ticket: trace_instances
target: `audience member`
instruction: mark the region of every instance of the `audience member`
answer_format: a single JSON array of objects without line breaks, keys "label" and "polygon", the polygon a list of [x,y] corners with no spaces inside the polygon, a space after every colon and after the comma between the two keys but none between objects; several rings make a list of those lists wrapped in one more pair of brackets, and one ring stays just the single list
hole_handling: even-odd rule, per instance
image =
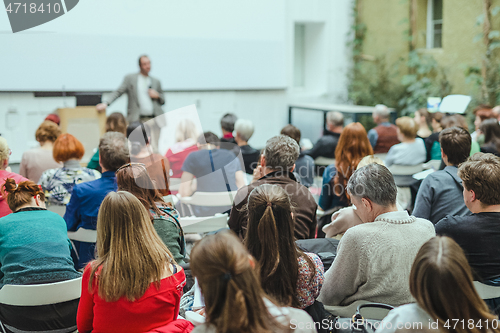
[{"label": "audience member", "polygon": [[236,144],[235,137],[234,139],[233,133],[236,120],[237,122],[237,118],[234,114],[230,113],[226,113],[221,119],[221,123],[222,137],[219,142],[226,142],[234,144]]},{"label": "audience member", "polygon": [[446,166],[444,170],[440,170],[430,174],[425,178],[419,188],[413,212],[414,216],[429,220],[435,224],[448,215],[457,216],[465,216],[471,214],[463,199],[463,188],[462,181],[458,175],[458,166],[469,157],[471,142],[470,134],[464,129],[459,127],[451,127],[441,131],[439,136],[442,158]]},{"label": "audience member", "polygon": [[254,171],[254,181],[249,185],[239,189],[235,197],[228,222],[230,229],[236,232],[237,235],[244,239],[246,233],[248,217],[248,213],[243,208],[248,204],[248,197],[251,191],[258,186],[264,184],[273,184],[278,185],[283,188],[290,197],[292,204],[296,205],[294,212],[294,217],[295,223],[294,232],[296,239],[306,239],[315,237],[316,229],[316,213],[317,205],[310,191],[304,186],[298,183],[293,173],[300,149],[296,141],[289,137],[284,135],[281,135],[270,138],[266,143],[264,153],[261,157],[260,164]]},{"label": "audience member", "polygon": [[[127,122],[123,114],[119,112],[114,112],[107,117],[105,127],[105,132],[118,132],[122,133],[126,135],[127,126]],[[87,168],[98,170],[100,172],[102,172],[99,162],[99,151],[98,148],[87,165]]]},{"label": "audience member", "polygon": [[[495,324],[493,329],[491,323],[499,319],[489,311],[487,306],[478,294],[474,286],[471,270],[463,251],[453,240],[447,237],[434,237],[425,243],[418,252],[412,267],[410,275],[410,290],[417,303],[403,305],[391,311],[383,321],[384,325],[377,329],[376,333],[411,332],[431,332],[496,333],[500,332]],[[451,324],[457,322],[461,325],[454,329]],[[461,326],[462,321],[469,324]],[[470,322],[474,323],[471,328]],[[490,323],[487,327],[486,323]]]},{"label": "audience member", "polygon": [[126,191],[136,196],[148,211],[155,230],[160,238],[169,249],[178,264],[184,264],[185,257],[186,253],[184,235],[182,228],[179,221],[179,215],[176,209],[169,203],[165,202],[160,192],[156,189],[154,184],[149,175],[147,170],[143,164],[135,163],[129,163],[119,168],[116,173],[116,178],[119,191]]},{"label": "audience member", "polygon": [[484,135],[484,143],[479,150],[484,153],[491,153],[497,156],[500,156],[500,125],[497,119],[493,118],[494,119],[488,119],[482,122],[478,130]]},{"label": "audience member", "polygon": [[[67,206],[64,217],[69,231],[75,231],[79,228],[90,229],[96,230],[97,217],[100,205],[107,194],[112,191],[116,191],[117,187],[115,173],[118,168],[129,162],[129,156],[126,136],[118,132],[109,132],[104,134],[99,143],[100,162],[103,172],[101,178],[91,181],[75,185],[71,198]],[[74,261],[77,269],[84,268],[87,263],[94,258],[94,252],[95,244],[75,241],[75,250],[78,255],[78,259]]]},{"label": "audience member", "polygon": [[168,176],[170,172],[170,168],[169,161],[161,155],[153,152],[150,142],[151,138],[151,132],[148,124],[137,121],[138,122],[132,122],[127,128],[127,135],[129,142],[130,159],[132,162],[144,164],[150,176],[159,192],[164,196],[165,196],[170,194],[168,186]]},{"label": "audience member", "polygon": [[50,169],[63,167],[62,163],[55,162],[53,155],[53,145],[54,143],[61,133],[60,129],[54,122],[45,120],[38,128],[35,134],[36,139],[39,143],[40,147],[31,149],[23,153],[20,165],[19,173],[23,176],[37,183],[39,180],[43,172]]},{"label": "audience member", "polygon": [[[469,129],[466,118],[463,115],[459,114],[451,114],[453,115],[448,115],[443,118],[441,122],[444,129],[452,127],[458,127],[462,128],[468,132],[469,134]],[[470,156],[478,152],[480,152],[480,148],[479,144],[475,141],[471,141],[471,147]],[[441,169],[445,169],[443,165]]]},{"label": "audience member", "polygon": [[[70,253],[70,242],[68,238],[64,220],[58,215],[45,209],[44,194],[39,187],[33,181],[24,181],[18,184],[13,178],[8,178],[2,186],[2,190],[8,193],[7,202],[13,213],[0,219],[0,288],[6,284],[23,285],[40,284],[58,282],[78,278],[82,275],[74,269]],[[31,306],[11,306],[0,303],[0,320],[4,327],[16,332],[49,331],[57,329],[66,332],[76,325],[76,313],[78,305],[78,299],[70,301],[51,305]]]},{"label": "audience member", "polygon": [[351,123],[345,127],[340,137],[338,144],[338,148],[335,153],[335,164],[329,165],[325,170],[323,174],[323,182],[321,194],[319,200],[319,207],[325,211],[330,210],[336,207],[345,207],[350,205],[350,200],[345,190],[347,184],[350,177],[356,169],[359,162],[366,156],[373,155],[373,150],[368,139],[366,131],[360,123]]},{"label": "audience member", "polygon": [[71,134],[63,134],[58,137],[54,144],[53,153],[53,157],[55,161],[63,163],[63,168],[51,169],[44,171],[40,178],[39,183],[44,191],[46,199],[49,204],[60,205],[67,205],[70,200],[74,186],[81,183],[98,179],[102,176],[98,171],[80,166],[80,161],[83,156],[85,151],[82,143]]},{"label": "audience member", "polygon": [[[17,184],[24,181],[28,181],[28,179],[16,173],[10,172],[10,167],[8,170],[9,162],[9,158],[11,154],[11,151],[9,147],[5,138],[0,137],[0,188],[2,188],[4,183],[6,179],[10,178],[14,179]],[[5,193],[0,193],[0,218],[11,213],[12,212],[7,203]]]},{"label": "audience member", "polygon": [[253,189],[248,198],[248,229],[245,240],[245,244],[258,263],[262,286],[265,292],[275,298],[281,304],[298,308],[304,309],[312,305],[318,296],[324,279],[324,271],[322,262],[316,254],[310,253],[305,253],[299,249],[295,243],[293,213],[293,208],[289,197],[283,188],[277,185],[263,184]]},{"label": "audience member", "polygon": [[484,142],[484,138],[480,137],[478,131],[482,122],[488,119],[495,119],[497,118],[491,107],[492,106],[482,104],[478,106],[473,110],[473,113],[475,117],[474,126],[475,124],[475,130],[471,135],[473,141],[477,141],[481,146]]},{"label": "audience member", "polygon": [[171,253],[155,232],[147,211],[139,200],[133,195],[125,191],[110,192],[103,201],[98,217],[97,228],[97,259],[91,262],[85,269],[82,281],[82,295],[78,308],[77,323],[79,332],[141,332],[156,331],[177,319],[182,291],[186,278],[183,269],[176,264]]},{"label": "audience member", "polygon": [[261,287],[261,283],[255,267],[255,260],[248,252],[237,238],[229,232],[223,232],[212,235],[206,236],[195,245],[192,251],[190,266],[193,274],[197,279],[205,301],[205,309],[206,323],[195,328],[192,333],[240,332],[279,333],[293,330],[297,332],[315,332],[314,323],[307,313],[301,310],[289,307],[281,307],[268,296]]},{"label": "audience member", "polygon": [[[301,151],[295,163],[295,168],[294,173],[300,183],[308,188],[314,184],[314,175],[315,165],[314,161],[312,157],[307,155]],[[298,128],[290,124],[282,129],[280,134],[288,136],[295,140],[300,147],[301,132]]]},{"label": "audience member", "polygon": [[171,146],[168,150],[165,157],[168,159],[172,174],[172,178],[181,178],[182,174],[182,166],[185,160],[190,153],[198,150],[197,141],[199,135],[194,124],[190,119],[183,118],[176,127],[175,136],[176,143]]},{"label": "audience member", "polygon": [[500,249],[498,245],[500,241],[500,226],[498,222],[500,218],[500,158],[491,154],[477,153],[461,164],[458,170],[458,176],[462,179],[464,188],[463,197],[465,204],[473,214],[469,216],[447,216],[436,224],[436,234],[451,237],[459,244],[464,251],[474,274],[475,280],[485,281],[490,280],[498,281],[500,276]]},{"label": "audience member", "polygon": [[374,128],[368,132],[368,138],[371,145],[375,154],[383,153],[387,153],[392,146],[399,143],[397,135],[397,127],[389,122],[390,112],[386,105],[379,104],[374,107],[374,110],[372,115],[374,122],[378,125]]},{"label": "audience member", "polygon": [[412,118],[408,117],[401,117],[396,120],[398,140],[402,142],[394,145],[390,148],[385,160],[385,164],[388,168],[392,165],[417,165],[426,161],[426,151],[423,139],[417,138],[418,126]]},{"label": "audience member", "polygon": [[318,300],[329,305],[348,305],[357,300],[362,300],[385,303],[392,305],[399,305],[412,302],[412,298],[408,286],[409,277],[412,264],[419,249],[426,241],[436,235],[432,223],[427,220],[409,216],[406,211],[398,211],[396,205],[397,189],[392,175],[386,167],[378,164],[370,164],[359,169],[350,177],[347,187],[349,194],[359,216],[363,223],[348,229],[340,241],[337,250],[337,255],[332,265],[325,275],[325,281]]},{"label": "audience member", "polygon": [[430,114],[425,107],[415,111],[414,118],[415,123],[417,124],[418,128],[417,136],[423,139],[424,139],[431,135],[432,131],[430,130],[431,124],[431,119],[432,121]]},{"label": "audience member", "polygon": [[344,126],[344,119],[342,113],[336,111],[332,111],[327,113],[326,118],[326,127],[327,127],[324,131],[323,135],[310,150],[305,151],[304,154],[311,156],[313,160],[321,156],[328,158],[333,158],[335,155],[335,151],[341,134]]},{"label": "audience member", "polygon": [[60,124],[60,117],[56,114],[50,114],[43,120],[46,121],[50,121],[54,123],[59,126]]},{"label": "audience member", "polygon": [[441,123],[443,119],[444,115],[440,112],[436,112],[431,114],[431,126],[434,132],[423,141],[425,141],[427,156],[426,161],[433,160],[440,160],[441,158],[440,148],[439,141],[439,133],[444,129]]},{"label": "audience member", "polygon": [[249,139],[251,138],[254,132],[254,127],[253,123],[249,120],[238,119],[235,124],[234,128],[236,133],[235,140],[241,152],[243,160],[245,172],[248,174],[253,174],[253,171],[257,166],[260,154],[260,151],[253,148],[248,144]]}]

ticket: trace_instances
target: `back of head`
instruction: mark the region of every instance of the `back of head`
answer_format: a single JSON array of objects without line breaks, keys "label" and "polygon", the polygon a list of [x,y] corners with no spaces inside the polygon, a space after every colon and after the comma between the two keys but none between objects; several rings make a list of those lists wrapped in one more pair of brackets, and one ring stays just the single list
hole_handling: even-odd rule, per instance
[{"label": "back of head", "polygon": [[234,114],[230,113],[226,113],[221,119],[221,128],[225,131],[229,132],[233,132],[234,130],[235,123],[237,119],[237,118]]},{"label": "back of head", "polygon": [[210,132],[206,132],[204,133],[198,137],[198,143],[201,145],[209,144],[213,145],[218,146],[220,145],[220,141],[218,137],[214,133]]},{"label": "back of head", "polygon": [[439,141],[444,154],[446,155],[450,164],[456,166],[465,161],[469,157],[471,148],[471,137],[469,133],[464,129],[460,127],[449,127],[440,132],[439,137]]},{"label": "back of head", "polygon": [[416,138],[419,128],[417,124],[415,123],[414,119],[406,116],[405,117],[401,117],[397,119],[396,120],[396,124],[400,131],[405,137],[409,139],[413,139]]},{"label": "back of head", "polygon": [[126,137],[122,133],[116,132],[107,132],[100,138],[99,148],[100,162],[104,168],[108,171],[115,171],[121,166],[129,162],[129,154],[127,145],[127,141]]},{"label": "back of head", "polygon": [[121,296],[133,301],[141,297],[154,281],[158,289],[164,271],[169,269],[168,265],[173,259],[172,255],[157,234],[150,220],[148,212],[143,205],[133,194],[123,191],[110,192],[103,201],[99,210],[97,222],[97,259],[92,265],[91,277],[88,288],[92,289],[92,281],[98,269],[102,267],[98,280],[98,295],[106,301],[117,301]]},{"label": "back of head", "polygon": [[61,134],[61,130],[60,130],[58,125],[55,123],[51,121],[45,120],[38,128],[35,134],[36,139],[39,143],[50,142],[54,143]]},{"label": "back of head", "polygon": [[393,177],[390,171],[384,166],[376,163],[372,163],[357,170],[351,176],[347,185],[347,191],[350,195],[368,199],[374,203],[384,207],[388,207],[396,204],[397,188]]},{"label": "back of head", "polygon": [[[418,303],[434,320],[438,320],[440,328],[449,320],[468,320],[473,319],[475,323],[484,320],[497,318],[490,313],[487,306],[474,289],[472,273],[462,249],[453,239],[446,237],[434,237],[425,243],[420,249],[413,264],[410,275],[410,289],[411,293]],[[479,330],[473,325],[473,329],[458,325],[455,332],[492,332],[485,327]]]},{"label": "back of head", "polygon": [[1,190],[3,197],[7,196],[7,203],[10,209],[14,212],[20,207],[26,204],[30,203],[32,198],[40,195],[41,202],[45,200],[44,194],[40,186],[31,181],[26,181],[16,184],[15,180],[11,178],[7,178]]},{"label": "back of head", "polygon": [[266,143],[266,146],[264,152],[265,161],[266,165],[269,169],[283,172],[286,171],[291,171],[295,163],[298,158],[300,153],[300,149],[298,143],[293,139],[288,136],[284,135],[281,135],[270,138]]},{"label": "back of head", "polygon": [[441,124],[443,128],[455,127],[459,127],[464,129],[464,130],[468,131],[468,126],[465,117],[459,114],[454,114],[452,115],[446,116],[442,119]]},{"label": "back of head", "polygon": [[243,141],[248,141],[252,136],[254,132],[254,127],[253,123],[249,120],[243,119],[238,119],[235,124],[234,127],[235,132],[236,132]]},{"label": "back of head", "polygon": [[0,136],[0,168],[4,162],[4,161],[8,159],[10,155],[10,150],[6,139]]},{"label": "back of head", "polygon": [[344,118],[342,113],[337,111],[331,111],[327,113],[326,118],[327,122],[331,124],[336,127],[344,126]]},{"label": "back of head", "polygon": [[122,113],[118,112],[114,112],[107,117],[106,122],[105,128],[106,132],[119,132],[125,134],[126,134],[127,130],[127,123],[126,119]]},{"label": "back of head", "polygon": [[186,118],[183,118],[178,124],[176,128],[175,136],[176,142],[182,142],[188,139],[192,139],[192,140],[196,141],[199,135],[195,125],[192,121]]},{"label": "back of head", "polygon": [[373,114],[375,116],[377,116],[384,120],[385,120],[389,119],[390,113],[388,107],[382,104],[378,104],[374,107]]},{"label": "back of head", "polygon": [[258,275],[258,270],[253,268],[253,259],[238,238],[233,233],[228,231],[206,236],[196,243],[191,252],[191,258],[190,265],[193,275],[197,278],[204,297],[207,322],[214,325],[219,333],[241,332],[247,333],[256,332],[272,332],[277,325],[269,314],[263,301],[264,294]]},{"label": "back of head", "polygon": [[138,121],[134,121],[127,128],[127,137],[129,141],[130,145],[130,154],[135,155],[139,153],[143,147],[150,143],[149,142],[151,136],[151,132],[150,127],[146,124],[142,123]]},{"label": "back of head", "polygon": [[45,119],[46,121],[50,121],[54,123],[59,126],[60,124],[60,117],[56,114],[49,114]]},{"label": "back of head", "polygon": [[60,135],[54,143],[53,150],[53,157],[56,162],[65,162],[71,159],[79,160],[84,156],[85,150],[83,144],[71,134],[66,133]]},{"label": "back of head", "polygon": [[295,140],[300,147],[301,132],[298,128],[293,125],[289,124],[290,125],[286,125],[281,131],[280,134],[288,136]]},{"label": "back of head", "polygon": [[296,295],[296,287],[298,276],[297,250],[295,245],[294,226],[292,215],[292,206],[289,196],[283,188],[277,185],[263,184],[253,189],[248,198],[248,228],[245,240],[245,244],[251,253],[257,260],[259,264],[263,289],[283,304],[298,307],[300,305]]},{"label": "back of head", "polygon": [[375,163],[386,166],[385,165],[383,161],[383,160],[376,156],[372,155],[367,155],[369,156],[365,156],[358,164],[356,168],[356,170],[361,168],[369,164]]},{"label": "back of head", "polygon": [[464,188],[467,190],[473,190],[477,199],[484,205],[500,205],[500,158],[492,154],[476,153],[460,165],[458,171],[458,176],[462,179]]},{"label": "back of head", "polygon": [[493,118],[494,119],[487,119],[483,121],[479,127],[480,131],[484,134],[485,143],[492,143],[496,145],[500,142],[500,125],[497,119]]}]

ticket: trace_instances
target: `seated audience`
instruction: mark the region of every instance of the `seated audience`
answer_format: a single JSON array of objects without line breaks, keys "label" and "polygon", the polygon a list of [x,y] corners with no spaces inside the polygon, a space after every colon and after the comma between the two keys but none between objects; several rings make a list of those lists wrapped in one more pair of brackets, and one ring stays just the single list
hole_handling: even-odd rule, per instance
[{"label": "seated audience", "polygon": [[328,158],[334,158],[337,145],[344,126],[344,119],[342,113],[335,111],[329,111],[326,116],[326,127],[327,127],[324,131],[323,135],[310,150],[304,151],[304,154],[308,155],[315,159],[320,156]]},{"label": "seated audience", "polygon": [[[89,229],[96,229],[98,211],[104,197],[111,191],[116,191],[117,187],[115,173],[118,168],[129,162],[129,155],[127,141],[126,137],[122,133],[114,132],[107,132],[101,137],[99,145],[99,152],[100,164],[103,171],[102,177],[96,180],[75,185],[71,198],[66,208],[64,218],[67,225],[68,231],[75,231],[80,228]],[[78,269],[84,268],[87,263],[94,258],[94,252],[95,244],[83,242],[74,241],[75,246],[75,250],[78,255],[78,260],[75,260],[75,267]]]},{"label": "seated audience", "polygon": [[67,205],[70,200],[74,186],[81,183],[98,179],[102,176],[98,171],[80,166],[80,161],[83,156],[85,151],[82,143],[70,134],[61,134],[54,144],[53,153],[54,160],[63,163],[63,168],[45,170],[40,178],[39,183],[44,191],[46,199],[49,204],[60,205]]},{"label": "seated audience", "polygon": [[484,153],[491,153],[497,156],[500,156],[500,125],[497,119],[493,118],[494,119],[488,119],[482,122],[479,128],[480,132],[484,135],[484,143],[481,147],[480,151]]},{"label": "seated audience", "polygon": [[285,190],[277,185],[263,184],[253,189],[248,198],[248,229],[245,240],[245,244],[249,250],[250,254],[257,260],[261,278],[262,287],[266,293],[274,298],[284,305],[304,309],[312,305],[318,296],[324,279],[324,270],[322,262],[316,254],[310,253],[305,253],[299,249],[295,243],[294,230],[294,223],[292,215],[293,208],[289,197]]},{"label": "seated audience", "polygon": [[183,118],[176,127],[175,136],[176,143],[171,146],[168,150],[165,157],[168,159],[172,174],[172,178],[181,178],[182,174],[182,166],[187,156],[192,152],[198,150],[197,144],[197,140],[199,136],[195,125],[190,119]]},{"label": "seated audience", "polygon": [[249,120],[238,119],[235,124],[235,134],[236,132],[235,140],[241,152],[244,164],[244,169],[247,174],[253,174],[253,171],[257,166],[260,155],[260,151],[257,150],[248,145],[248,141],[252,136],[254,132],[254,127],[253,123]]},{"label": "seated audience", "polygon": [[471,138],[468,132],[462,128],[458,127],[451,127],[441,131],[439,136],[442,158],[446,166],[443,170],[436,171],[428,175],[423,181],[418,190],[414,208],[413,215],[420,218],[427,219],[435,224],[448,215],[457,216],[465,216],[471,214],[463,199],[463,188],[462,181],[458,175],[458,166],[469,158],[471,143]]},{"label": "seated audience", "polygon": [[[28,181],[28,179],[16,173],[10,172],[9,163],[9,158],[11,154],[11,151],[9,147],[5,138],[0,137],[0,187],[1,189],[6,179],[10,178],[14,179],[17,184],[23,181]],[[0,192],[0,218],[13,212],[12,211],[7,203],[5,194]]]},{"label": "seated audience", "polygon": [[166,203],[154,184],[149,175],[147,170],[143,164],[133,163],[129,163],[119,168],[116,173],[116,178],[119,191],[126,191],[136,196],[148,211],[155,230],[160,238],[169,249],[178,264],[184,264],[185,257],[186,253],[184,235],[182,228],[179,221],[179,215],[177,211],[170,203]]},{"label": "seated audience", "polygon": [[475,280],[485,281],[490,280],[500,280],[500,249],[498,245],[500,241],[500,227],[499,223],[500,215],[500,158],[491,154],[477,153],[459,166],[458,175],[462,180],[464,189],[463,196],[466,205],[473,214],[469,216],[448,216],[439,221],[436,225],[436,234],[451,237],[459,244],[464,251],[474,274]]},{"label": "seated audience", "polygon": [[[237,118],[234,114],[230,113],[226,113],[221,119],[221,124],[222,136],[220,140],[220,142],[225,143],[225,142],[233,144],[236,144],[235,137],[234,139],[233,133],[236,120],[237,122]],[[230,147],[230,145],[227,146]]]},{"label": "seated audience", "polygon": [[475,118],[474,124],[475,126],[475,130],[471,135],[473,141],[477,141],[481,146],[484,142],[484,137],[480,136],[479,129],[482,122],[488,119],[495,119],[497,118],[491,107],[492,106],[482,104],[478,106],[473,110],[473,111]]},{"label": "seated audience", "polygon": [[[307,155],[303,152],[300,152],[299,156],[295,163],[295,168],[294,173],[300,183],[308,188],[314,184],[314,175],[315,165],[314,161],[312,157]],[[282,129],[280,134],[288,136],[295,140],[300,147],[301,132],[298,128],[294,126],[289,124]]]},{"label": "seated audience", "polygon": [[282,307],[262,290],[260,280],[255,268],[255,260],[242,245],[238,238],[229,232],[223,232],[212,235],[206,236],[195,245],[191,253],[191,261],[190,266],[193,274],[197,279],[204,298],[206,323],[194,328],[193,333],[242,332],[275,332],[279,333],[293,331],[297,332],[315,332],[314,323],[309,315],[304,311],[289,307]]},{"label": "seated audience", "polygon": [[[127,124],[126,119],[122,113],[118,112],[111,113],[106,119],[105,130],[107,132],[118,132],[122,133],[126,136]],[[87,168],[94,169],[100,172],[102,172],[101,168],[99,164],[99,151],[97,148],[96,151],[87,165]]]},{"label": "seated audience", "polygon": [[411,216],[405,211],[398,211],[396,204],[397,189],[392,174],[385,166],[373,163],[359,169],[350,177],[347,187],[348,192],[359,216],[363,223],[348,229],[340,241],[337,250],[337,255],[332,265],[325,274],[325,281],[318,300],[329,305],[348,305],[358,300],[363,300],[393,305],[399,305],[412,302],[412,298],[408,286],[409,277],[412,264],[418,251],[423,244],[435,235],[434,227],[430,221]]},{"label": "seated audience", "polygon": [[425,141],[427,156],[426,161],[433,160],[440,160],[441,158],[440,148],[439,141],[439,133],[444,129],[441,123],[443,119],[444,115],[440,112],[436,112],[431,114],[431,126],[434,132],[423,141]]},{"label": "seated audience", "polygon": [[374,110],[372,115],[374,122],[378,125],[374,128],[368,131],[368,138],[371,145],[375,154],[383,153],[387,153],[392,146],[399,143],[399,140],[397,134],[397,127],[389,122],[390,112],[386,105],[379,104],[374,107]]},{"label": "seated audience", "polygon": [[141,163],[145,165],[148,172],[156,187],[161,194],[165,196],[170,194],[168,187],[168,178],[170,171],[169,161],[160,154],[154,153],[150,143],[151,139],[151,131],[148,124],[145,124],[138,122],[132,122],[127,128],[127,135],[129,142],[130,156],[130,160],[135,163]]},{"label": "seated audience", "polygon": [[388,168],[392,165],[417,165],[426,161],[426,154],[425,143],[421,138],[417,138],[418,127],[413,119],[409,117],[401,117],[396,120],[398,140],[402,142],[395,145],[390,148],[385,160],[385,164]]},{"label": "seated audience", "polygon": [[[463,115],[459,114],[453,114],[444,117],[441,122],[444,129],[452,127],[458,127],[462,128],[468,132],[469,134],[469,130],[466,118]],[[480,148],[479,144],[475,141],[471,141],[471,147],[470,156],[478,152],[480,152]],[[444,169],[444,168],[443,164],[440,169]]]},{"label": "seated audience", "polygon": [[82,294],[78,308],[77,323],[79,333],[92,332],[138,332],[159,331],[178,317],[182,289],[186,282],[185,274],[181,266],[176,264],[171,253],[155,232],[148,213],[143,204],[133,195],[127,192],[109,193],[103,201],[98,217],[97,228],[97,258],[86,266],[82,281]]},{"label": "seated audience", "polygon": [[[25,285],[51,283],[79,278],[81,274],[74,269],[70,253],[70,242],[67,235],[66,226],[63,219],[58,215],[45,209],[44,193],[33,181],[24,181],[18,184],[11,178],[7,178],[2,187],[2,192],[8,193],[6,202],[14,213],[0,218],[0,288],[6,284]],[[75,330],[78,299],[70,301],[51,305],[31,306],[13,306],[0,304],[0,322],[11,331],[20,332],[42,331],[47,332],[57,329],[66,332]]]},{"label": "seated audience", "polygon": [[431,135],[432,131],[430,130],[431,124],[431,118],[430,114],[425,107],[421,109],[417,110],[414,115],[414,120],[418,127],[418,129],[417,136],[423,139],[424,139]]},{"label": "seated audience", "polygon": [[60,129],[54,122],[45,120],[38,128],[35,134],[36,139],[39,143],[40,147],[31,149],[23,153],[20,165],[19,173],[23,176],[37,183],[39,180],[43,172],[49,169],[59,168],[63,166],[62,163],[55,162],[53,155],[53,145],[54,143],[61,133]]},{"label": "seated audience", "polygon": [[[204,192],[220,192],[235,191],[246,183],[244,173],[241,169],[240,161],[231,150],[220,149],[220,145],[219,138],[211,132],[206,132],[198,138],[198,151],[190,153],[184,162],[182,167],[183,173],[181,179],[181,184],[179,190],[179,194],[184,197],[192,195],[195,191]],[[206,207],[194,206],[195,216],[208,216],[223,212],[231,207]]]},{"label": "seated audience", "polygon": [[54,123],[59,126],[60,126],[60,118],[57,114],[51,113],[53,114],[49,114],[44,120],[45,121],[50,121]]},{"label": "seated audience", "polygon": [[368,139],[366,131],[360,123],[351,123],[345,127],[339,139],[338,148],[335,153],[335,164],[329,165],[325,170],[323,174],[323,182],[321,194],[319,200],[319,205],[322,210],[327,211],[337,207],[345,207],[350,205],[350,200],[345,190],[348,181],[350,177],[354,172],[359,162],[366,156],[373,155],[373,150]]},{"label": "seated audience", "polygon": [[280,135],[271,138],[266,143],[264,153],[261,157],[260,165],[254,170],[254,181],[249,185],[239,189],[235,197],[228,222],[229,228],[242,238],[245,237],[247,227],[248,213],[243,208],[247,205],[250,192],[255,188],[263,184],[274,184],[284,188],[296,208],[294,212],[295,221],[294,232],[296,239],[306,239],[315,237],[316,229],[316,213],[317,205],[310,191],[304,186],[298,183],[293,173],[300,149],[296,141],[289,137],[284,135]]},{"label": "seated audience", "polygon": [[[499,332],[496,323],[491,327],[493,322],[499,320],[490,311],[475,289],[471,270],[463,251],[453,240],[447,237],[434,237],[425,243],[418,252],[412,267],[410,275],[410,292],[417,302],[403,305],[393,310],[383,319],[384,325],[377,329],[376,333],[411,332],[459,332],[470,333],[474,332],[488,333]],[[460,326],[462,322],[475,323],[472,327],[468,324],[453,330],[454,323],[458,321]]]}]

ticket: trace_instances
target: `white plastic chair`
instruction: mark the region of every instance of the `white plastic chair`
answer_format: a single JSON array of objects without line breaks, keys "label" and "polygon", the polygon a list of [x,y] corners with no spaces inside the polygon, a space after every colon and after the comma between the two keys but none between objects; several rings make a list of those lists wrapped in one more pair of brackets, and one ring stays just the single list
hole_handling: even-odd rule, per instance
[{"label": "white plastic chair", "polygon": [[478,281],[473,281],[475,288],[479,295],[483,300],[496,298],[500,297],[500,286],[493,286],[487,285]]},{"label": "white plastic chair", "polygon": [[195,192],[192,196],[186,197],[181,197],[178,193],[177,197],[179,198],[180,202],[188,206],[191,215],[195,215],[191,205],[194,205],[208,207],[231,206],[233,203],[237,191],[230,192]]},{"label": "white plastic chair", "polygon": [[95,243],[96,241],[97,235],[97,231],[96,230],[80,228],[78,230],[74,232],[69,231],[67,232],[69,240],[81,241],[79,242]]},{"label": "white plastic chair", "polygon": [[60,205],[50,204],[52,205],[47,205],[47,210],[48,210],[57,214],[61,216],[61,217],[65,217],[64,216],[66,210],[66,206],[64,205]]},{"label": "white plastic chair", "polygon": [[423,164],[420,164],[412,166],[396,165],[392,165],[388,168],[394,176],[410,176],[421,171],[423,171]]},{"label": "white plastic chair", "polygon": [[209,217],[181,217],[179,220],[185,234],[194,233],[205,233],[219,230],[227,227],[228,215],[226,214],[219,214]]},{"label": "white plastic chair", "polygon": [[333,158],[329,158],[320,156],[315,159],[314,162],[316,166],[327,166],[333,164],[335,164],[335,159]]}]

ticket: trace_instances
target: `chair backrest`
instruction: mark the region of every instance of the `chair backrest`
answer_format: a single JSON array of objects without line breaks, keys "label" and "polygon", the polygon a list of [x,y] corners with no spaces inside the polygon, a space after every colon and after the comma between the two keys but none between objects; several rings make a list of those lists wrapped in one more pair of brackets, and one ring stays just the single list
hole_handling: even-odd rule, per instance
[{"label": "chair backrest", "polygon": [[69,240],[73,240],[83,242],[92,243],[96,243],[97,234],[96,230],[80,228],[77,231],[73,232],[69,231],[67,232]]},{"label": "chair backrest", "polygon": [[406,175],[410,176],[423,170],[423,164],[417,164],[419,165],[409,166],[397,165],[393,165],[387,168],[391,171],[392,175],[402,175],[406,176]]},{"label": "chair backrest", "polygon": [[234,200],[235,194],[236,196],[237,191],[233,191],[231,192],[195,192],[192,196],[188,197],[179,197],[181,202],[189,205],[193,205],[210,207],[225,206],[231,206]]},{"label": "chair backrest", "polygon": [[496,298],[500,297],[500,286],[493,286],[487,285],[478,281],[473,281],[474,285],[479,295],[483,300]]},{"label": "chair backrest", "polygon": [[228,214],[218,214],[211,217],[180,217],[180,223],[183,229],[184,233],[203,233],[216,231],[227,227]]},{"label": "chair backrest", "polygon": [[327,166],[333,164],[335,164],[335,158],[330,158],[319,156],[321,157],[317,157],[314,161],[315,165],[320,166]]},{"label": "chair backrest", "polygon": [[64,205],[56,205],[52,204],[47,206],[47,210],[48,210],[57,214],[61,216],[61,217],[65,217],[64,216],[66,210],[66,206]]},{"label": "chair backrest", "polygon": [[82,278],[75,279],[59,282],[46,284],[28,285],[4,285],[0,291],[0,303],[3,304],[17,306],[33,306],[53,304],[64,302],[80,298],[81,292]]}]

